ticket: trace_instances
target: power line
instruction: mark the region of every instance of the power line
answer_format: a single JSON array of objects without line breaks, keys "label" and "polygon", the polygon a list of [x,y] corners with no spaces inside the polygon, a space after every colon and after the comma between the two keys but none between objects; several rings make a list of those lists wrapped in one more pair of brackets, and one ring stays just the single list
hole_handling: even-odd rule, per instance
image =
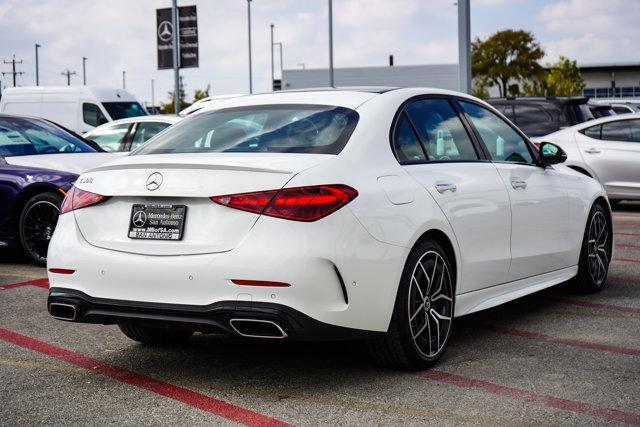
[{"label": "power line", "polygon": [[20,60],[18,62],[15,58],[15,55],[13,55],[13,59],[8,61],[7,60],[3,60],[4,65],[5,64],[12,64],[12,71],[10,72],[2,72],[2,75],[12,74],[13,86],[14,87],[16,87],[16,76],[24,74],[24,72],[18,71],[16,71],[16,64],[20,64],[24,61]]},{"label": "power line", "polygon": [[67,85],[70,86],[70,82],[71,76],[76,74],[76,72],[75,71],[71,71],[67,69],[66,71],[61,72],[61,75],[63,75],[67,77]]}]

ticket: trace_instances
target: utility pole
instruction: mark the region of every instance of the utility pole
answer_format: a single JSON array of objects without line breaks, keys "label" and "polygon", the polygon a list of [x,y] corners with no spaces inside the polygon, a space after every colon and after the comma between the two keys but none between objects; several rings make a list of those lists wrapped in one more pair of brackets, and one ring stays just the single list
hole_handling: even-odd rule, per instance
[{"label": "utility pole", "polygon": [[13,55],[13,59],[9,61],[5,60],[2,62],[5,64],[12,64],[12,71],[10,72],[2,72],[3,75],[10,74],[12,75],[13,83],[13,87],[16,87],[16,76],[24,74],[24,72],[17,72],[16,69],[16,64],[20,64],[24,61],[21,60],[16,62],[15,55]]},{"label": "utility pole", "polygon": [[173,54],[174,80],[174,110],[175,114],[178,114],[180,110],[180,101],[179,96],[180,84],[179,65],[179,26],[177,0],[172,0],[172,32]]},{"label": "utility pole", "polygon": [[41,46],[41,45],[36,43],[35,46],[35,80],[36,86],[39,86],[39,61],[38,50]]},{"label": "utility pole", "polygon": [[471,62],[470,53],[471,49],[470,34],[470,4],[469,0],[457,0],[458,12],[458,32],[459,66],[459,91],[471,94]]},{"label": "utility pole", "polygon": [[251,0],[247,0],[247,8],[248,30],[248,46],[249,68],[249,91],[251,95],[253,93],[252,78],[252,50],[251,27]]},{"label": "utility pole", "polygon": [[86,85],[86,62],[87,58],[86,57],[82,57],[83,64],[83,85],[87,86]]},{"label": "utility pole", "polygon": [[61,75],[63,75],[67,77],[67,85],[70,86],[70,81],[71,75],[75,75],[76,73],[75,71],[71,71],[67,69],[66,71],[62,72],[61,71]]},{"label": "utility pole", "polygon": [[154,79],[151,79],[151,106],[155,108],[155,96],[154,83]]},{"label": "utility pole", "polygon": [[122,87],[124,91],[126,88],[126,71],[123,70],[122,73]]},{"label": "utility pole", "polygon": [[335,87],[334,76],[333,51],[333,21],[332,16],[333,12],[332,5],[332,0],[328,0],[328,6],[329,28],[329,87]]},{"label": "utility pole", "polygon": [[270,25],[271,52],[271,85],[273,91],[273,89],[275,76],[274,73],[274,25],[272,22]]}]

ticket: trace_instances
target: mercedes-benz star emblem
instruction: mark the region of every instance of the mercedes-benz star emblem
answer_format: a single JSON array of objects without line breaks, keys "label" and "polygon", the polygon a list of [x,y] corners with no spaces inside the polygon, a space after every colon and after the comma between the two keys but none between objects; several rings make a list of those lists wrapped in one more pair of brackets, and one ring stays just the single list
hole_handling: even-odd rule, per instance
[{"label": "mercedes-benz star emblem", "polygon": [[162,174],[158,172],[153,172],[155,173],[150,174],[146,181],[146,187],[149,191],[153,191],[159,188],[163,182],[163,178]]},{"label": "mercedes-benz star emblem", "polygon": [[173,27],[171,22],[169,21],[162,21],[158,27],[158,36],[162,42],[167,42],[172,39]]},{"label": "mercedes-benz star emblem", "polygon": [[147,217],[145,212],[141,210],[135,213],[133,219],[133,225],[139,228],[144,226],[146,223]]}]

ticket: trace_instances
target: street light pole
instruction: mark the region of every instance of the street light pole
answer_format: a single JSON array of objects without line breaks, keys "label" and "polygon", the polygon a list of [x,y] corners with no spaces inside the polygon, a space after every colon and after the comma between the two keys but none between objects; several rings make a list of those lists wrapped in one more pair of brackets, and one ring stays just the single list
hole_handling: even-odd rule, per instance
[{"label": "street light pole", "polygon": [[335,87],[334,76],[333,53],[333,21],[332,16],[333,12],[332,7],[332,0],[328,0],[328,6],[329,28],[329,83],[330,87]]},{"label": "street light pole", "polygon": [[174,82],[174,113],[178,114],[180,110],[180,101],[179,64],[179,37],[178,39],[179,29],[177,0],[172,0],[172,32],[173,54]]},{"label": "street light pole", "polygon": [[83,85],[87,86],[86,85],[86,62],[87,58],[85,57],[82,58],[83,62]]},{"label": "street light pole", "polygon": [[470,34],[470,7],[469,0],[458,0],[458,32],[459,66],[459,88],[461,92],[471,93],[471,62],[470,53],[471,49]]},{"label": "street light pole", "polygon": [[249,90],[250,94],[253,93],[252,78],[252,50],[251,27],[251,0],[247,0],[247,8],[248,30],[248,47],[249,69]]},{"label": "street light pole", "polygon": [[36,43],[35,46],[35,72],[36,86],[39,86],[39,62],[38,49],[42,46]]},{"label": "street light pole", "polygon": [[273,89],[275,76],[274,73],[274,25],[272,22],[270,25],[271,52],[271,81],[272,91]]},{"label": "street light pole", "polygon": [[124,91],[126,88],[126,71],[123,70],[122,73],[122,87]]},{"label": "street light pole", "polygon": [[281,42],[277,42],[273,44],[275,46],[276,44],[279,48],[280,70],[280,77],[282,80],[283,76],[283,43]]},{"label": "street light pole", "polygon": [[155,107],[155,98],[154,83],[154,79],[151,79],[151,105],[154,109]]}]

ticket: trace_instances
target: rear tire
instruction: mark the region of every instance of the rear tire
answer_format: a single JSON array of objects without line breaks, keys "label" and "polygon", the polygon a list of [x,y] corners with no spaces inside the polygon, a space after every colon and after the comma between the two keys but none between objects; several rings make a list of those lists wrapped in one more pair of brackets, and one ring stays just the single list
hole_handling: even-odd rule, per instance
[{"label": "rear tire", "polygon": [[47,257],[48,245],[55,229],[57,223],[62,197],[55,193],[48,192],[38,194],[27,201],[21,213],[18,228],[20,241],[23,251],[30,260],[40,265],[45,266]]},{"label": "rear tire", "polygon": [[120,329],[128,338],[141,343],[154,346],[173,346],[181,344],[185,342],[193,335],[193,331],[176,331],[160,329],[156,329],[126,324],[118,325]]},{"label": "rear tire", "polygon": [[434,365],[443,354],[452,332],[455,296],[455,285],[449,258],[440,245],[433,240],[427,239],[414,247],[409,255],[403,271],[388,332],[381,338],[368,342],[369,351],[374,361],[383,366],[416,370],[425,369]]},{"label": "rear tire", "polygon": [[603,289],[605,285],[612,254],[612,234],[611,219],[608,210],[599,203],[595,203],[590,212],[584,234],[581,252],[579,262],[578,274],[570,283],[572,289],[580,293],[593,293],[598,292]]}]

